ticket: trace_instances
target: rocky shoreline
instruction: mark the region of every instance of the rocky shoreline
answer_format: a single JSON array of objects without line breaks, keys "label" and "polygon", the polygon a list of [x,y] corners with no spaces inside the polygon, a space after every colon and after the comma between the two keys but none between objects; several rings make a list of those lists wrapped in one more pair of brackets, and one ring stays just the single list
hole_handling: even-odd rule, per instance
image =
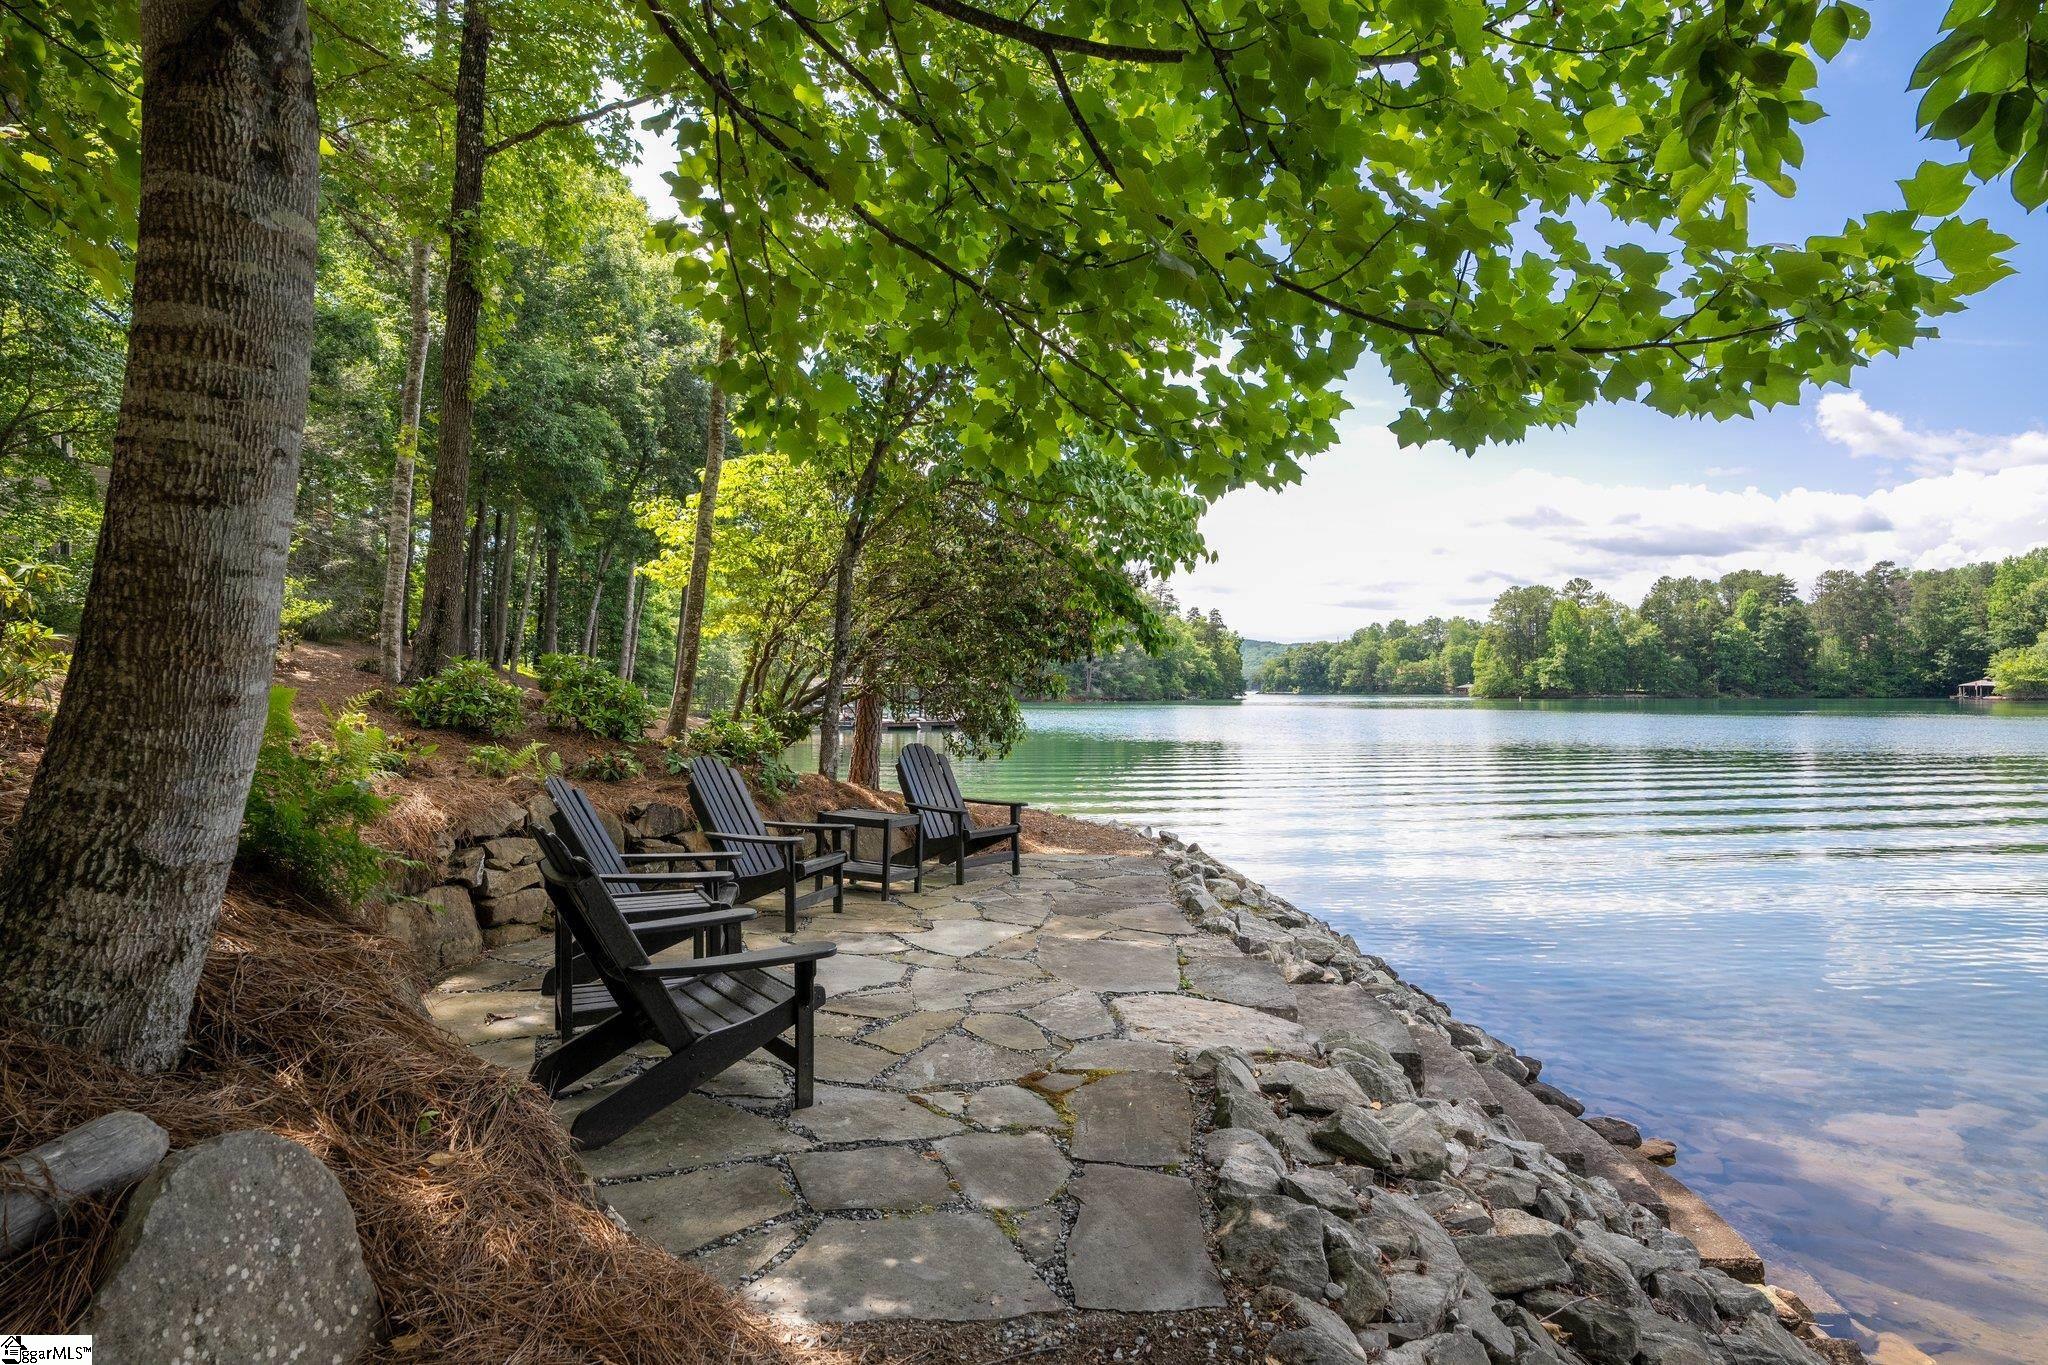
[{"label": "rocky shoreline", "polygon": [[1199,849],[1167,832],[1156,833],[1181,908],[1199,928],[1280,969],[1301,1022],[1320,1038],[1315,1062],[1212,1048],[1196,1058],[1196,1072],[1213,1084],[1214,1121],[1203,1154],[1214,1179],[1218,1254],[1227,1268],[1294,1324],[1271,1339],[1269,1356],[1285,1365],[1323,1365],[1372,1359],[1388,1365],[1486,1365],[1490,1361],[1590,1362],[1594,1365],[1804,1365],[1863,1361],[1856,1344],[1829,1338],[1796,1295],[1765,1283],[1765,1265],[1747,1243],[1678,1180],[1644,1157],[1642,1136],[1621,1120],[1586,1119],[1580,1102],[1541,1078],[1542,1063],[1454,1014],[1344,935]]}]

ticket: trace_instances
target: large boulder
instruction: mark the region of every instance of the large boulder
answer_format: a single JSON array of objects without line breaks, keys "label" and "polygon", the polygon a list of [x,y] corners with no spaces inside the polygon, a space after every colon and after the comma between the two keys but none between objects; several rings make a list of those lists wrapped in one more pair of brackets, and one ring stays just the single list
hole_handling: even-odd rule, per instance
[{"label": "large boulder", "polygon": [[482,955],[484,945],[469,892],[461,884],[429,887],[421,895],[391,900],[384,908],[383,934],[405,946],[420,974],[432,980],[477,961]]},{"label": "large boulder", "polygon": [[334,1175],[305,1147],[267,1131],[229,1133],[173,1154],[137,1189],[123,1214],[85,1326],[103,1359],[112,1362],[239,1362],[272,1359],[280,1343],[294,1349],[294,1360],[344,1365],[361,1357],[373,1343],[379,1320],[376,1290],[364,1264],[352,1209]]}]

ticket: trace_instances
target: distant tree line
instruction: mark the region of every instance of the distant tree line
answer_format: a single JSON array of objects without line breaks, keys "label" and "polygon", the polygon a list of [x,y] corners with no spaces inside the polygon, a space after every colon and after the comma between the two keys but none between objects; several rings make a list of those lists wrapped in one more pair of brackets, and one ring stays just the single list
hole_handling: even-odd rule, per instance
[{"label": "distant tree line", "polygon": [[1253,679],[1261,690],[1308,693],[1433,693],[1468,685],[1480,697],[1561,697],[1615,695],[1781,697],[1898,697],[1950,695],[1960,683],[1991,675],[2003,696],[2048,697],[2048,546],[2019,556],[1946,570],[1905,570],[1885,561],[1861,572],[1834,569],[1821,575],[1806,598],[1788,576],[1746,569],[1717,578],[1660,578],[1633,608],[1577,577],[1561,587],[1517,586],[1500,593],[1484,623],[1461,617],[1370,625],[1341,641],[1295,645],[1268,659]]},{"label": "distant tree line", "polygon": [[1218,611],[1189,607],[1183,612],[1170,590],[1155,588],[1150,595],[1157,627],[1125,639],[1114,648],[1062,666],[1063,695],[1071,699],[1129,701],[1227,700],[1243,694],[1245,677],[1240,636],[1227,627]]}]

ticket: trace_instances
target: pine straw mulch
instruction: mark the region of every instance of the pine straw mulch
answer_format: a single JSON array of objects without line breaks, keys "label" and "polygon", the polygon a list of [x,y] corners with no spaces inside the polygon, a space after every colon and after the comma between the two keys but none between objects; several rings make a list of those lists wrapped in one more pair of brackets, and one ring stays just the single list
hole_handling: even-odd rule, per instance
[{"label": "pine straw mulch", "polygon": [[[139,1110],[167,1129],[176,1148],[234,1129],[265,1128],[305,1144],[336,1173],[354,1209],[368,1267],[379,1289],[389,1332],[375,1359],[498,1362],[816,1362],[847,1358],[798,1346],[698,1271],[618,1228],[587,1199],[565,1135],[538,1091],[469,1053],[429,1022],[390,947],[301,904],[266,902],[241,886],[232,891],[199,988],[187,1060],[169,1075],[143,1078],[9,1028],[0,1031],[0,1151],[18,1152],[114,1109]],[[113,1226],[110,1204],[81,1209],[57,1234],[0,1265],[0,1330],[63,1331],[80,1320],[100,1273]]]}]

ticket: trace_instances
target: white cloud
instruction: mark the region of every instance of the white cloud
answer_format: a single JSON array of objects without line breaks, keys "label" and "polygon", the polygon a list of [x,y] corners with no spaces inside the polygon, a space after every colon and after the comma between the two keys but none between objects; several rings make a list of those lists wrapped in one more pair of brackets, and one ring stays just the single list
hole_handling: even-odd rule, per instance
[{"label": "white cloud", "polygon": [[[1703,483],[1610,483],[1434,451],[1401,451],[1382,428],[1352,427],[1340,447],[1311,462],[1302,485],[1278,493],[1247,489],[1219,501],[1204,526],[1219,559],[1176,584],[1183,602],[1219,605],[1235,628],[1262,639],[1330,638],[1375,620],[1453,611],[1482,615],[1500,589],[1518,583],[1559,583],[1580,574],[1624,599],[1637,600],[1661,574],[1716,576],[1741,567],[1787,573],[1806,587],[1823,570],[1892,560],[1908,567],[1944,567],[2011,554],[2048,539],[2048,434],[1969,440],[1943,469],[1912,474],[1869,493],[1712,488]],[[1900,425],[1901,439],[1925,436]]]},{"label": "white cloud", "polygon": [[1902,462],[1918,472],[1930,473],[1953,469],[1993,470],[2048,462],[2048,433],[2037,429],[2009,436],[1987,436],[1966,430],[1939,432],[1916,429],[1895,414],[1872,408],[1859,394],[1835,392],[1820,397],[1816,409],[1816,424],[1823,437],[1845,448],[1852,457]]}]

